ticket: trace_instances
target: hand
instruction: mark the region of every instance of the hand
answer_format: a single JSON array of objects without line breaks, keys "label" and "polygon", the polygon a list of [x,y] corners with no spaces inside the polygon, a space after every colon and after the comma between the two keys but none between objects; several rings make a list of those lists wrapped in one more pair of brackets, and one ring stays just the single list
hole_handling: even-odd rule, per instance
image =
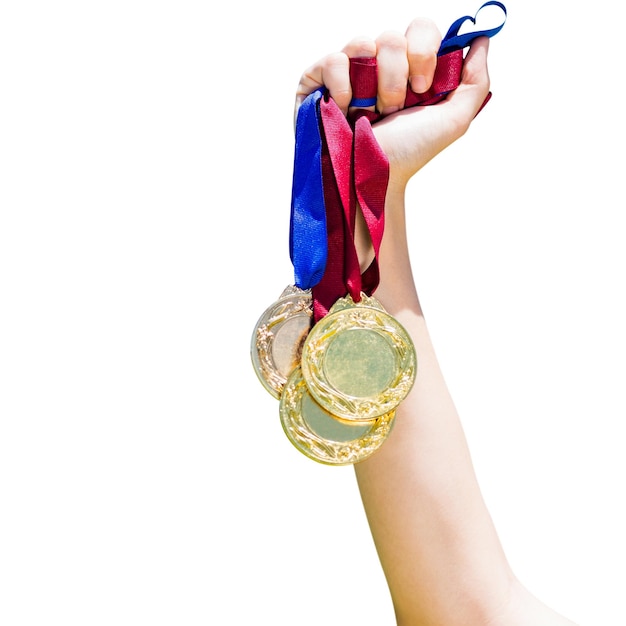
[{"label": "hand", "polygon": [[487,67],[488,38],[482,37],[475,40],[466,56],[460,84],[445,100],[436,105],[415,107],[404,109],[404,102],[407,86],[419,94],[427,91],[431,85],[437,61],[437,54],[441,41],[441,35],[435,24],[427,19],[419,18],[412,21],[404,35],[393,31],[385,31],[377,39],[357,38],[351,40],[340,52],[329,54],[307,69],[301,77],[296,96],[296,110],[308,94],[324,85],[339,107],[347,114],[352,92],[349,77],[349,59],[356,57],[376,57],[378,69],[378,89],[376,109],[385,116],[373,126],[376,138],[390,160],[390,185],[402,190],[412,176],[431,159],[465,133],[489,92],[489,79]]}]

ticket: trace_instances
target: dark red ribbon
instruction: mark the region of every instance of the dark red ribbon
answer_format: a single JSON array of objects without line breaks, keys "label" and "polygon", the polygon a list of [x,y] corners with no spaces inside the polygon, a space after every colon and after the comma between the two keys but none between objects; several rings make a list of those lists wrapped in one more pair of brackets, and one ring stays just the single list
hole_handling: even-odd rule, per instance
[{"label": "dark red ribbon", "polygon": [[353,258],[356,254],[350,231],[351,210],[355,203],[354,188],[352,174],[352,129],[334,101],[326,95],[320,99],[321,136],[322,142],[322,173],[324,200],[326,209],[326,218],[328,247],[325,272],[320,281],[312,289],[314,320],[317,321],[326,315],[336,300],[347,293],[345,274],[346,267],[351,271],[355,263],[358,269],[358,259]]},{"label": "dark red ribbon", "polygon": [[[322,144],[322,173],[328,232],[328,254],[325,271],[321,280],[312,290],[315,322],[325,316],[337,299],[349,294],[355,302],[361,301],[361,293],[372,294],[378,286],[380,278],[379,269],[380,247],[384,231],[384,207],[389,175],[389,162],[374,136],[371,124],[382,117],[379,112],[359,108],[351,109],[347,119],[327,93],[320,101],[320,111]],[[439,57],[431,88],[423,94],[417,94],[409,88],[405,98],[405,107],[432,105],[442,100],[459,85],[463,66],[463,50],[456,50]],[[354,101],[373,101],[377,92],[377,70],[376,59],[363,57],[350,60],[350,76]],[[361,210],[370,236],[375,258],[362,274],[354,240],[357,206]]]},{"label": "dark red ribbon", "polygon": [[[318,320],[324,317],[337,299],[349,294],[355,302],[360,301],[363,292],[370,296],[379,284],[378,258],[384,230],[384,205],[389,173],[388,160],[375,138],[367,115],[351,115],[349,121],[330,97],[320,99],[320,115],[322,123],[322,140],[324,145],[322,163],[328,234],[328,253],[326,270],[322,279],[313,289],[314,318]],[[362,274],[354,240],[358,206],[361,211],[369,233],[374,251],[374,259]]]}]

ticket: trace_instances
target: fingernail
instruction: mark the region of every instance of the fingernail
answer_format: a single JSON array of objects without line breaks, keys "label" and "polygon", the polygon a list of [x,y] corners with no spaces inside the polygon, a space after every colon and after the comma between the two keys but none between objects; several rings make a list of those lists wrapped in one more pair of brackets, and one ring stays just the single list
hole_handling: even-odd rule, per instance
[{"label": "fingernail", "polygon": [[422,93],[426,91],[426,80],[425,76],[421,75],[410,76],[410,82],[412,90],[416,93]]},{"label": "fingernail", "polygon": [[382,112],[381,110],[382,115],[389,115],[396,112],[401,108],[397,106],[389,106],[384,108],[383,108]]}]

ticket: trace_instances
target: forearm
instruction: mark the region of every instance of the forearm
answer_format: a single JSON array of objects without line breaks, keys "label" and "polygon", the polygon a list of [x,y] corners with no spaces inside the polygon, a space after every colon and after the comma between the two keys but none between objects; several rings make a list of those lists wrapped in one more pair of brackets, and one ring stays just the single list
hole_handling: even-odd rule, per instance
[{"label": "forearm", "polygon": [[[404,200],[406,183],[428,162],[466,131],[487,98],[490,84],[487,69],[488,38],[475,38],[463,60],[461,83],[437,105],[403,109],[407,84],[425,77],[424,90],[431,86],[441,38],[432,22],[418,19],[410,24],[404,36],[388,31],[374,41],[355,38],[339,53],[328,55],[302,75],[297,101],[323,85],[344,113],[348,112],[352,92],[349,71],[350,58],[376,56],[378,76],[377,110],[387,112],[387,116],[374,124],[374,134],[389,163],[389,185],[386,191],[385,230],[379,257],[380,284],[375,294],[388,312],[404,325],[414,341],[418,362],[417,378],[413,388],[397,409],[395,425],[386,443],[374,454],[355,466],[360,492],[389,587],[400,626],[564,626],[572,623],[553,612],[526,591],[511,572],[478,486],[462,427],[438,364],[413,281],[406,233]],[[357,222],[356,243],[363,271],[373,258],[372,244],[362,219]]]},{"label": "forearm", "polygon": [[463,431],[455,408],[439,367],[414,286],[408,254],[402,189],[391,189],[388,195],[385,233],[380,255],[381,283],[375,295],[392,315],[405,326],[414,341],[418,359],[418,373],[414,388],[398,408],[394,428],[388,440],[374,456],[355,466],[359,487],[374,539],[390,587],[400,624],[406,616],[422,615],[424,619],[436,618],[448,626],[463,622],[471,615],[491,615],[507,602],[513,578],[479,490]]}]

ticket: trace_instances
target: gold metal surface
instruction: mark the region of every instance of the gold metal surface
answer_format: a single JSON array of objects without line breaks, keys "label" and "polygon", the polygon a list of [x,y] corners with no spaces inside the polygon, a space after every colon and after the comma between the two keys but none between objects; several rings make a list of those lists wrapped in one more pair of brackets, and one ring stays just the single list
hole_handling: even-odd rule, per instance
[{"label": "gold metal surface", "polygon": [[350,421],[370,420],[393,410],[406,397],[415,380],[417,363],[414,346],[407,332],[401,324],[384,310],[378,301],[371,297],[363,296],[360,302],[356,303],[349,297],[338,299],[326,316],[315,324],[304,341],[301,361],[302,375],[306,382],[310,394],[320,406],[331,414]]},{"label": "gold metal surface", "polygon": [[251,357],[254,369],[262,384],[275,398],[279,398],[287,378],[300,363],[302,346],[312,324],[312,300],[310,290],[302,290],[294,286],[288,286],[275,303],[266,309],[260,317],[253,331],[251,342]]},{"label": "gold metal surface", "polygon": [[293,372],[284,386],[280,401],[280,413],[281,423],[288,438],[295,447],[306,456],[320,463],[331,465],[345,465],[357,463],[367,458],[377,450],[386,439],[394,423],[395,410],[369,421],[353,422],[345,421],[331,414],[318,404],[310,394],[300,367]]}]

